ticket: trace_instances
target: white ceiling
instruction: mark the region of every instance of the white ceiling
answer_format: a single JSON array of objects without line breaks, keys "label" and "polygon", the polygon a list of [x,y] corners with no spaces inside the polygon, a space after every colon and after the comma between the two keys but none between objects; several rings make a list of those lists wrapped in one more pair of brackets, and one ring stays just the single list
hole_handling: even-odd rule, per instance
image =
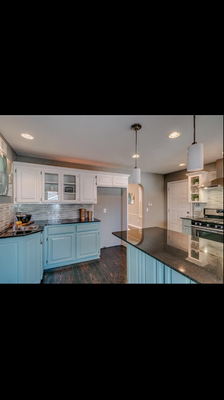
[{"label": "white ceiling", "polygon": [[[134,165],[133,153],[134,155],[135,133],[131,128],[132,123],[140,123],[143,127],[138,133],[138,153],[140,157],[138,161],[138,166],[142,171],[165,174],[187,168],[177,166],[181,163],[187,163],[187,147],[193,142],[193,115],[80,115],[70,115],[66,116],[54,115],[0,115],[0,132],[18,154],[57,160],[87,164],[133,169]],[[204,144],[204,160],[205,164],[222,158],[223,144],[223,115],[197,115],[196,120],[196,141]],[[166,136],[173,131],[180,131],[182,135],[175,139],[170,139]],[[21,133],[28,133],[34,136],[34,140],[27,140],[21,137]]]}]

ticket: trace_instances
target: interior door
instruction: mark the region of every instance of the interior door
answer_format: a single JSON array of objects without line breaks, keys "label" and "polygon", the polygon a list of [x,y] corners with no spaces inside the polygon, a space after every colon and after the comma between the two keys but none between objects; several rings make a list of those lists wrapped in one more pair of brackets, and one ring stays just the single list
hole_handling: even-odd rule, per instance
[{"label": "interior door", "polygon": [[188,180],[182,180],[184,181],[170,182],[168,185],[168,214],[167,212],[168,218],[168,229],[173,231],[182,232],[182,224],[181,217],[186,217],[188,212],[190,212],[190,204],[188,201]]}]

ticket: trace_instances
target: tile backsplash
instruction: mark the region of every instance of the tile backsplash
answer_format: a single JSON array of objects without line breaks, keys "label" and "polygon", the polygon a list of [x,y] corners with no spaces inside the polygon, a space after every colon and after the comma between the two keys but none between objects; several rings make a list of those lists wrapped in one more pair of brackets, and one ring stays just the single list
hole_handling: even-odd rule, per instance
[{"label": "tile backsplash", "polygon": [[194,216],[201,217],[203,217],[204,213],[204,208],[224,209],[223,208],[223,188],[218,188],[214,189],[208,189],[208,200],[206,204],[204,203],[199,203],[201,208],[201,211],[195,211],[194,209]]},{"label": "tile backsplash", "polygon": [[208,192],[208,201],[206,205],[206,208],[223,208],[223,190],[222,188],[218,188],[216,189],[209,189]]},{"label": "tile backsplash", "polygon": [[94,217],[94,204],[22,204],[18,205],[10,204],[0,204],[0,233],[10,225],[14,220],[14,212],[23,212],[28,214],[32,214],[32,220],[40,220],[64,219],[68,219],[79,218],[79,209],[84,208],[88,211],[92,211]]},{"label": "tile backsplash", "polygon": [[12,204],[0,204],[0,233],[10,225],[14,220],[14,210],[15,206]]},{"label": "tile backsplash", "polygon": [[32,220],[39,220],[64,219],[68,219],[79,218],[79,209],[84,208],[88,211],[92,211],[94,216],[94,204],[21,204],[15,206],[15,212],[23,212],[28,214],[32,214]]}]

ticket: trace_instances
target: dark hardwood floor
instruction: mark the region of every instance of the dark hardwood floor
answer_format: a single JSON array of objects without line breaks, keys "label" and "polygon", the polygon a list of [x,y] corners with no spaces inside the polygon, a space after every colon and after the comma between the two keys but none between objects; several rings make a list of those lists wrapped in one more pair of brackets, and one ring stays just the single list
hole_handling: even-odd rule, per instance
[{"label": "dark hardwood floor", "polygon": [[75,283],[79,284],[88,283],[110,283],[112,284],[127,283],[126,260],[126,248],[123,246],[114,246],[107,248],[101,249],[101,255],[99,260],[84,262],[67,266],[44,272],[42,283],[44,284],[57,283]]}]

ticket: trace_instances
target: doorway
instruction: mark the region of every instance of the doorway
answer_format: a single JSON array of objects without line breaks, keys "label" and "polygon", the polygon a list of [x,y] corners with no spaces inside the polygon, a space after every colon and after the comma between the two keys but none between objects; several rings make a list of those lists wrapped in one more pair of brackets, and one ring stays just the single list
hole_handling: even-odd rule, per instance
[{"label": "doorway", "polygon": [[170,182],[167,185],[167,226],[168,230],[170,230],[178,232],[182,232],[182,222],[181,217],[186,217],[190,211],[190,204],[188,201],[188,179],[185,180]]}]

